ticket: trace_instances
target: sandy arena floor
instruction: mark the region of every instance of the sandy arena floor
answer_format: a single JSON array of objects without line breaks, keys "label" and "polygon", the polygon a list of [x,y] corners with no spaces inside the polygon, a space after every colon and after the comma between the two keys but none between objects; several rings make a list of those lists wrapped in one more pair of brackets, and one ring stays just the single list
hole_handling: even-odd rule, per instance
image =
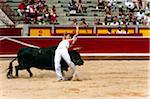
[{"label": "sandy arena floor", "polygon": [[150,95],[148,85],[148,80],[150,77],[149,75],[150,71],[148,72],[149,65],[149,61],[147,60],[105,60],[85,61],[85,62],[84,66],[78,67],[79,79],[81,79],[81,81],[71,81],[57,82],[54,71],[41,70],[33,68],[32,69],[34,76],[30,79],[26,70],[20,71],[20,77],[16,79],[7,79],[6,77],[6,73],[5,69],[7,68],[10,61],[11,60],[1,60],[0,63],[0,99],[149,99]]}]

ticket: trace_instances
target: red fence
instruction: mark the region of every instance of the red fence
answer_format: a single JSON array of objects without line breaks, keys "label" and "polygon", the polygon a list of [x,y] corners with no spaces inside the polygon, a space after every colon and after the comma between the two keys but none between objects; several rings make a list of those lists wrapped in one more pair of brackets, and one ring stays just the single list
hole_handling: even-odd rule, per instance
[{"label": "red fence", "polygon": [[22,28],[0,28],[0,36],[21,36],[21,32]]},{"label": "red fence", "polygon": [[[149,52],[150,52],[149,48],[149,44],[150,38],[138,37],[139,38],[123,37],[104,37],[100,37],[96,36],[91,38],[91,37],[86,36],[82,36],[81,38],[80,36],[74,46],[79,47],[81,47],[80,53],[85,55],[92,54],[98,55],[105,54],[111,55],[112,54],[119,54],[123,56],[123,55],[128,54],[132,56],[132,55],[136,54],[141,55],[139,54],[149,56]],[[21,47],[29,46],[34,47],[45,47],[57,45],[61,39],[61,37],[52,37],[42,38],[24,37],[0,37],[0,46],[1,44],[0,53],[1,57],[6,55],[10,57],[16,54]]]}]

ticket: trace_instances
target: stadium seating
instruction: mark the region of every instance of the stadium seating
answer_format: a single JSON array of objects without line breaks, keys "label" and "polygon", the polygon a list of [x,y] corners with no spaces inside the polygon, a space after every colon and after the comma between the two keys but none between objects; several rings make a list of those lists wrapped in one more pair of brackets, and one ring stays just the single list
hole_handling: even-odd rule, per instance
[{"label": "stadium seating", "polygon": [[[46,0],[46,4],[51,8],[54,4],[56,7],[56,12],[58,16],[58,18],[57,19],[60,24],[63,25],[71,24],[71,19],[75,17],[79,20],[82,18],[85,18],[88,24],[89,22],[89,25],[93,25],[93,23],[96,18],[100,18],[102,22],[103,20],[104,22],[105,13],[104,9],[102,9],[96,10],[97,2],[97,0],[82,0],[83,6],[85,10],[84,13],[80,14],[81,13],[70,15],[72,14],[69,14],[67,5],[68,5],[69,0]],[[20,2],[22,0],[2,0],[7,4],[14,10],[12,11],[4,11],[10,14],[7,14],[11,19],[15,21],[19,21],[19,23],[23,23],[21,18],[15,16],[16,14],[17,13],[13,12],[17,10],[17,6]],[[125,1],[120,0],[116,0],[116,4],[113,10],[112,9],[112,14],[113,16],[117,16],[118,14],[118,9],[119,5],[125,5],[124,2]],[[0,4],[2,4],[1,2]]]}]

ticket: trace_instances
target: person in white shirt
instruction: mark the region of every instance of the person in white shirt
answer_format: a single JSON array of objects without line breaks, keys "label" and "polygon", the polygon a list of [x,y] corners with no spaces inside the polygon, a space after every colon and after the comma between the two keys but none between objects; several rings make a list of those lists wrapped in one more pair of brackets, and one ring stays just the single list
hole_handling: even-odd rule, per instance
[{"label": "person in white shirt", "polygon": [[139,21],[144,17],[144,13],[142,11],[138,11],[140,12],[137,12],[136,17],[137,15],[137,20]]},{"label": "person in white shirt", "polygon": [[118,31],[117,29],[116,34],[127,34],[127,32],[121,29],[123,28],[119,27],[118,26]]},{"label": "person in white shirt", "polygon": [[76,26],[76,33],[73,37],[72,39],[71,37],[68,33],[68,35],[64,35],[64,37],[60,43],[59,44],[55,52],[54,62],[55,64],[55,70],[58,80],[58,81],[65,80],[65,79],[62,74],[61,69],[61,64],[60,63],[62,58],[63,58],[72,70],[72,76],[75,75],[75,69],[76,69],[75,65],[71,60],[70,56],[68,52],[68,49],[74,44],[77,39],[78,31],[78,26]]}]

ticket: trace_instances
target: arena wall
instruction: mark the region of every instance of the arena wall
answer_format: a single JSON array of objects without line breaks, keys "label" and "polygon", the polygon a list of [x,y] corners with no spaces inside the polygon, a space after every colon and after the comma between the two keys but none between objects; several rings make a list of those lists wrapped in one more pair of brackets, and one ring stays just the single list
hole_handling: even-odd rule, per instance
[{"label": "arena wall", "polygon": [[[91,36],[79,36],[77,41],[74,46],[75,47],[81,47],[81,49],[79,51],[83,57],[92,57],[97,56],[95,57],[102,56],[106,56],[104,57],[110,56],[114,57],[115,56],[119,57],[123,56],[128,57],[132,56],[138,57],[136,56],[147,57],[147,59],[150,55],[149,44],[150,38],[142,37],[111,37]],[[17,37],[13,36],[7,37],[1,36],[0,39],[0,45],[2,46],[0,49],[0,57],[15,57],[20,48],[25,47],[34,47],[38,48],[40,47],[44,48],[50,46],[54,46],[58,44],[61,40],[62,37],[61,36],[43,37]]]}]

